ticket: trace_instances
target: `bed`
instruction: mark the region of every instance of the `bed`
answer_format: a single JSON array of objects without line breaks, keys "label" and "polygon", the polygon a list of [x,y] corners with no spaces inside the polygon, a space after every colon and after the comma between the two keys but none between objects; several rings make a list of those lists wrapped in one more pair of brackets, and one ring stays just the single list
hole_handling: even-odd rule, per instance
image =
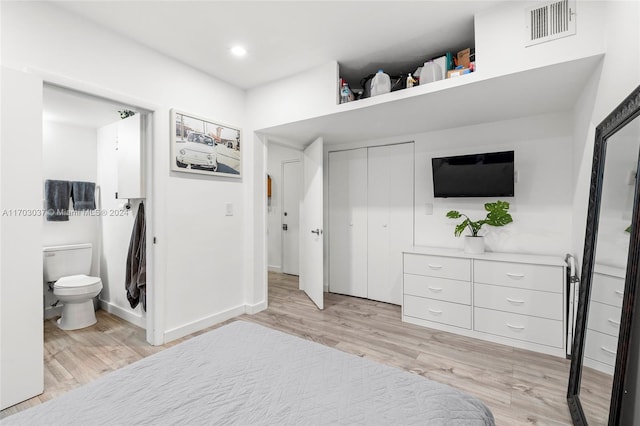
[{"label": "bed", "polygon": [[47,402],[3,419],[2,425],[136,425],[275,424],[279,425],[360,424],[368,425],[391,424],[464,425],[494,425],[494,419],[489,409],[478,399],[447,386],[410,373],[249,322],[236,321],[141,360]]}]

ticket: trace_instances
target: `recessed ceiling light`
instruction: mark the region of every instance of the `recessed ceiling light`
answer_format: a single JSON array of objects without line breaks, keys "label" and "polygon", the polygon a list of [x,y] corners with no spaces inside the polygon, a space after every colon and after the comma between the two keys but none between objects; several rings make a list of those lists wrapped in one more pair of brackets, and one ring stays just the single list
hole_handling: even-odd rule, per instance
[{"label": "recessed ceiling light", "polygon": [[247,52],[245,48],[241,46],[235,46],[231,48],[231,53],[235,55],[236,56],[241,57],[245,55],[246,55]]}]

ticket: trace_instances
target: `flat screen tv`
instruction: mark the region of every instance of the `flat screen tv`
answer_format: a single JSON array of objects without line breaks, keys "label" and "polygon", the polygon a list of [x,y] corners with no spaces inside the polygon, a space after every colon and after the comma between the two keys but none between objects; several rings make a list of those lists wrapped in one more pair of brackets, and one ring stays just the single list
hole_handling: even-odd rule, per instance
[{"label": "flat screen tv", "polygon": [[436,158],[432,158],[432,164],[434,191],[434,197],[440,198],[455,197],[514,197],[514,151],[488,153]]}]

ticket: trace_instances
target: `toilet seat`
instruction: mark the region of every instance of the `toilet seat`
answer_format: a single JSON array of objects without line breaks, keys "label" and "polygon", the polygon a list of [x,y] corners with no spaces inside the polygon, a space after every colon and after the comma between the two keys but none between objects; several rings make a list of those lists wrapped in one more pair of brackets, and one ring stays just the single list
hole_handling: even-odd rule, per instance
[{"label": "toilet seat", "polygon": [[102,283],[100,277],[95,277],[84,275],[74,275],[63,277],[56,281],[54,285],[54,294],[71,296],[87,294],[96,291],[100,291],[102,288]]}]

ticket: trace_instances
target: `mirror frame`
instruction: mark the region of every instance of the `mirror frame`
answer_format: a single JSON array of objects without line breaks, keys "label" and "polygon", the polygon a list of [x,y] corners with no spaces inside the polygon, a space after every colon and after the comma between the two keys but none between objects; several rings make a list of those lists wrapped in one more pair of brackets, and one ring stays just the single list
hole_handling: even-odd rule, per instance
[{"label": "mirror frame", "polygon": [[[588,425],[580,400],[580,389],[588,313],[596,246],[607,143],[608,139],[627,124],[640,115],[640,85],[596,127],[588,209],[582,269],[582,275],[577,312],[567,396],[568,405],[574,425]],[[639,198],[640,179],[636,178],[631,226],[630,242],[627,260],[621,319],[609,413],[609,426],[618,425],[620,420],[621,404],[624,391],[624,380],[627,367],[633,311],[637,284],[640,278],[640,202]],[[640,172],[640,154],[636,164],[636,170]]]}]

